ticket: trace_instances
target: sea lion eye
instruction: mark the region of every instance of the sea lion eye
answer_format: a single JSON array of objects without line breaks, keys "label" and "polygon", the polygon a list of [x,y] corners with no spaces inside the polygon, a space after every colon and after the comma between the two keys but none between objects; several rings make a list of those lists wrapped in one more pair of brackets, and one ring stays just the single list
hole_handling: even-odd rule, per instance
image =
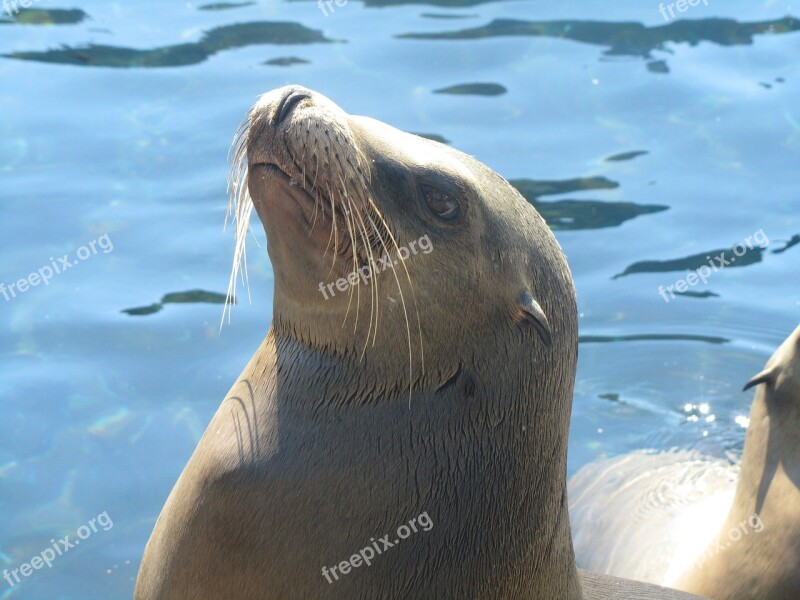
[{"label": "sea lion eye", "polygon": [[456,218],[460,213],[460,205],[457,200],[450,195],[437,188],[427,185],[421,186],[425,200],[429,207],[435,214],[441,218],[450,220]]}]

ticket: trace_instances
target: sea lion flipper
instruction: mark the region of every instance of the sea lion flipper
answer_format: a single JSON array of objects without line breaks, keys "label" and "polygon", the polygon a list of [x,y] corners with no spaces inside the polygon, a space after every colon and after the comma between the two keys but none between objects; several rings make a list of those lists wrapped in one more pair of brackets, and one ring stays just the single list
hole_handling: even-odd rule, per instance
[{"label": "sea lion flipper", "polygon": [[766,369],[753,377],[744,386],[742,391],[746,391],[760,384],[765,383],[769,383],[774,381],[776,375],[774,367],[769,369]]},{"label": "sea lion flipper", "polygon": [[522,311],[523,315],[531,322],[539,334],[541,338],[548,347],[552,345],[552,334],[549,322],[541,306],[533,297],[527,289],[521,293],[519,300],[519,307]]}]

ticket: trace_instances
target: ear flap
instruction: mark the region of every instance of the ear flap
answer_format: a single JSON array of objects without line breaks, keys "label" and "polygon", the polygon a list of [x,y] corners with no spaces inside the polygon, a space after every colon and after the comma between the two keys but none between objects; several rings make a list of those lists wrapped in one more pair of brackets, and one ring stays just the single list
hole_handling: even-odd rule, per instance
[{"label": "ear flap", "polygon": [[552,335],[550,326],[546,316],[543,310],[539,304],[532,296],[530,292],[526,289],[521,294],[519,298],[519,308],[526,319],[536,330],[542,340],[548,347],[552,345]]},{"label": "ear flap", "polygon": [[763,371],[756,375],[747,382],[744,387],[742,391],[746,391],[754,387],[763,383],[767,384],[774,383],[776,372],[774,368],[770,368]]}]

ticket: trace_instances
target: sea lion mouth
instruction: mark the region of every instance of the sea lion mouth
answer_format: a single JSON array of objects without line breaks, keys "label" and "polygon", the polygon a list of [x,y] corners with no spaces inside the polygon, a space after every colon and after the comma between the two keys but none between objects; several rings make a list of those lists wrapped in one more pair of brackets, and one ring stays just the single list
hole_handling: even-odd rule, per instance
[{"label": "sea lion mouth", "polygon": [[[303,175],[298,169],[288,170],[275,163],[255,163],[249,167],[250,174],[264,168],[273,178],[274,183],[282,188],[303,211],[310,234],[318,221],[330,224],[335,216],[340,225],[344,225],[349,211],[346,203],[335,195],[308,185],[308,181],[303,179]],[[267,189],[267,194],[275,190]]]},{"label": "sea lion mouth", "polygon": [[[257,163],[249,167],[249,180],[260,178],[267,182],[267,188],[276,192],[281,191],[281,194],[276,193],[266,196],[272,201],[276,200],[283,202],[286,195],[299,210],[297,212],[300,216],[303,223],[306,227],[311,228],[311,221],[308,214],[309,207],[314,208],[315,200],[302,186],[298,185],[293,177],[276,164],[272,163]],[[254,184],[250,183],[251,189]]]},{"label": "sea lion mouth", "polygon": [[339,232],[346,232],[354,226],[350,214],[352,208],[334,196],[329,196],[319,190],[309,189],[298,176],[276,164],[271,162],[251,164],[248,169],[248,185],[251,195],[261,207],[261,211],[277,222],[296,227],[299,234],[304,234],[306,239],[325,249],[323,255],[332,250],[334,255],[351,264],[355,248],[356,266],[360,268],[367,263],[368,258],[366,249],[357,244],[353,235],[338,236]]}]

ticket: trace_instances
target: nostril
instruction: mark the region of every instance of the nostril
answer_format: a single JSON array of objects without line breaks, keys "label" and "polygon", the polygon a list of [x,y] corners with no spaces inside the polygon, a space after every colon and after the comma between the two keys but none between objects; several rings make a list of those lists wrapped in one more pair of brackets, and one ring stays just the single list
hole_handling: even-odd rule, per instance
[{"label": "nostril", "polygon": [[274,125],[280,125],[291,113],[294,109],[302,100],[310,98],[310,94],[303,91],[290,91],[281,101],[275,113]]}]

